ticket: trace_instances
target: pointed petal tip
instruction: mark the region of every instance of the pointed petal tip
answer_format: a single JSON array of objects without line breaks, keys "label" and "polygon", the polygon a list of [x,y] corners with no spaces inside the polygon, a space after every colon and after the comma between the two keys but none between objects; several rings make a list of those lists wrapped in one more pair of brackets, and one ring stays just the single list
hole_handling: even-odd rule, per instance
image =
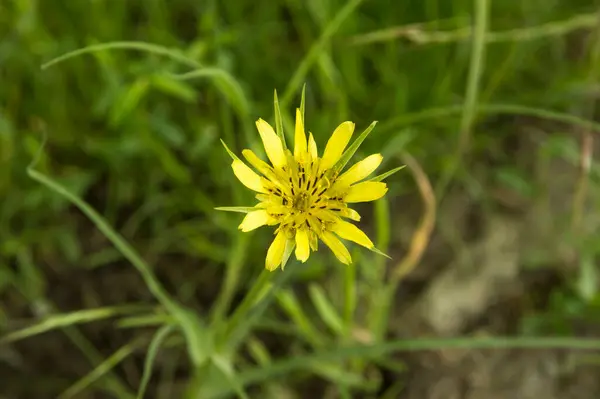
[{"label": "pointed petal tip", "polygon": [[266,268],[269,272],[273,272],[280,266],[278,265],[272,266],[270,267],[269,265],[265,264],[265,270]]}]

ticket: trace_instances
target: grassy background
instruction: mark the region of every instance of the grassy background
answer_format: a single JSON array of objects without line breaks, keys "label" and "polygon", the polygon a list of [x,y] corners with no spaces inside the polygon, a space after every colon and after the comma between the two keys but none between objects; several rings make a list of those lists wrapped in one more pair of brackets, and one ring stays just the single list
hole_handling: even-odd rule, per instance
[{"label": "grassy background", "polygon": [[[383,370],[401,375],[403,369],[386,354],[408,347],[539,345],[542,340],[432,341],[417,336],[398,342],[389,318],[405,273],[437,256],[431,247],[420,264],[419,245],[427,245],[435,203],[421,221],[420,191],[430,206],[429,180],[440,208],[449,192],[466,193],[465,207],[476,207],[478,221],[498,212],[521,213],[549,197],[547,184],[540,176],[564,176],[573,185],[560,186],[562,208],[541,209],[545,221],[552,220],[551,241],[523,244],[523,267],[552,271],[559,281],[544,293],[545,302],[517,322],[516,330],[545,335],[574,336],[567,318],[574,315],[591,322],[598,307],[596,268],[600,165],[592,160],[589,170],[577,170],[593,136],[598,84],[597,4],[591,0],[407,1],[284,0],[267,3],[176,0],[116,1],[78,1],[2,0],[0,4],[0,329],[4,336],[0,344],[0,393],[13,397],[135,397],[141,382],[154,369],[148,388],[149,397],[215,397],[218,393],[236,391],[239,397],[328,391],[334,397],[376,396],[395,386],[382,379]],[[327,251],[320,251],[304,266],[290,265],[287,285],[275,297],[267,296],[261,313],[250,319],[229,317],[260,274],[271,235],[267,228],[247,235],[236,230],[241,215],[216,213],[214,207],[252,204],[252,196],[236,182],[218,139],[224,139],[235,152],[248,146],[260,152],[253,122],[259,116],[273,122],[272,89],[278,89],[287,129],[305,81],[307,125],[321,147],[339,122],[352,119],[362,131],[373,119],[380,122],[357,155],[382,151],[386,169],[408,162],[409,167],[389,180],[389,196],[372,207],[360,207],[365,229],[395,260],[387,261],[353,247],[356,265],[343,269]],[[69,201],[68,193],[81,197],[123,237],[106,236]],[[67,190],[67,197],[28,176],[27,169],[47,134],[47,144],[35,168]],[[455,249],[469,244],[438,218],[434,237]],[[123,40],[109,49],[105,46],[42,69],[41,65],[71,50]],[[396,226],[419,232],[410,243]],[[372,342],[371,352],[351,346],[358,342]],[[238,339],[221,339],[228,327],[236,331]],[[566,165],[558,173],[548,165],[558,159]],[[547,345],[581,345],[576,338]],[[128,252],[124,242],[129,242],[145,261]]]}]

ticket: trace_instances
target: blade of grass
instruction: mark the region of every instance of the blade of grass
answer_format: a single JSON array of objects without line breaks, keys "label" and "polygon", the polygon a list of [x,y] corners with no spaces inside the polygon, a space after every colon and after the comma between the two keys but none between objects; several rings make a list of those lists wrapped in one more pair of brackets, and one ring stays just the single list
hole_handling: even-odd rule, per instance
[{"label": "blade of grass", "polygon": [[[274,362],[267,366],[249,370],[239,374],[239,382],[244,386],[280,377],[294,371],[304,370],[311,371],[311,366],[314,362],[343,361],[354,358],[361,358],[366,360],[375,359],[399,352],[428,351],[458,349],[468,349],[472,350],[483,349],[503,350],[508,349],[548,349],[591,350],[600,350],[600,339],[592,339],[573,337],[491,337],[487,338],[471,337],[461,337],[457,338],[400,340],[385,342],[372,345],[357,345],[342,347],[329,351],[322,351],[307,355],[299,355]],[[220,392],[209,397],[219,397],[226,392]]]},{"label": "blade of grass", "polygon": [[249,399],[249,397],[245,391],[243,387],[239,382],[239,378],[236,373],[231,364],[231,363],[221,356],[213,355],[211,359],[213,363],[222,373],[230,383],[233,389],[233,390],[240,399]]},{"label": "blade of grass", "polygon": [[[477,113],[484,114],[504,114],[529,116],[563,123],[578,127],[590,129],[596,132],[600,132],[600,123],[589,120],[573,115],[551,110],[516,104],[482,104],[477,106]],[[447,117],[459,114],[463,110],[463,105],[451,105],[451,106],[431,108],[415,113],[403,115],[399,117],[380,124],[379,130],[387,132],[400,127],[439,118]]]},{"label": "blade of grass", "polygon": [[77,395],[87,388],[119,364],[126,358],[131,355],[134,351],[142,346],[142,340],[138,339],[125,345],[119,349],[93,370],[68,388],[59,395],[58,394],[58,399],[66,399],[71,398]]},{"label": "blade of grass", "polygon": [[214,306],[212,307],[211,323],[215,325],[222,322],[234,296],[240,279],[242,270],[245,264],[247,250],[250,243],[250,235],[246,234],[238,235],[236,235],[235,243],[228,259],[225,277]]},{"label": "blade of grass", "polygon": [[150,343],[144,364],[144,369],[137,395],[137,399],[143,399],[146,389],[151,377],[153,364],[159,350],[163,343],[174,330],[174,325],[164,325],[157,330]]},{"label": "blade of grass", "polygon": [[222,343],[225,344],[230,351],[234,349],[239,345],[241,341],[255,325],[260,317],[272,302],[276,294],[291,276],[293,273],[293,267],[290,271],[276,273],[275,281],[271,283],[273,272],[263,270],[258,280],[247,295],[242,302],[234,312],[227,325],[225,332],[222,336]]},{"label": "blade of grass", "polygon": [[[472,36],[472,29],[467,27],[444,31],[427,31],[427,23],[419,23],[402,26],[394,27],[357,35],[350,39],[350,45],[363,45],[386,41],[401,39],[407,39],[420,45],[447,43],[469,40]],[[565,20],[557,21],[530,27],[491,32],[486,35],[485,39],[486,43],[497,43],[511,41],[520,42],[564,35],[576,30],[593,28],[597,21],[597,16],[594,12],[575,16]]]},{"label": "blade of grass", "polygon": [[206,67],[182,74],[175,74],[169,75],[180,80],[187,80],[201,78],[214,78],[215,83],[223,95],[238,113],[244,122],[250,113],[250,105],[239,82],[229,73],[219,68],[210,68]]},{"label": "blade of grass", "polygon": [[309,285],[309,296],[319,315],[325,324],[335,333],[341,336],[345,332],[344,324],[335,307],[330,301],[322,287],[314,283]]},{"label": "blade of grass", "polygon": [[310,69],[317,59],[322,50],[327,46],[330,40],[333,35],[356,8],[361,4],[363,0],[350,0],[345,4],[326,26],[317,41],[312,45],[307,54],[301,62],[290,80],[285,90],[281,100],[282,106],[287,105],[298,88],[302,83]]},{"label": "blade of grass", "polygon": [[282,290],[276,295],[278,303],[291,320],[293,325],[295,325],[307,341],[311,343],[314,347],[318,347],[322,345],[323,341],[319,330],[314,325],[304,311],[300,302],[295,294],[290,290]]},{"label": "blade of grass", "polygon": [[62,196],[84,213],[107,238],[139,272],[149,290],[154,296],[177,321],[186,338],[191,359],[196,365],[202,364],[207,360],[209,355],[207,351],[209,347],[207,342],[208,336],[196,314],[180,306],[169,294],[154,275],[150,267],[141,257],[106,221],[103,217],[88,204],[79,197],[72,193],[63,186],[41,173],[33,169],[43,150],[44,143],[40,147],[37,155],[27,169],[27,174],[34,180],[42,184],[56,193]]},{"label": "blade of grass", "polygon": [[118,307],[109,307],[76,311],[65,314],[57,314],[48,316],[42,321],[36,324],[17,331],[9,333],[0,338],[0,345],[3,345],[50,331],[72,325],[87,323],[114,317],[125,314],[145,311],[149,310],[147,306],[120,306]]},{"label": "blade of grass", "polygon": [[458,169],[464,154],[469,151],[471,136],[471,131],[474,119],[477,113],[477,106],[479,89],[481,78],[484,68],[485,44],[489,15],[489,0],[474,0],[475,15],[474,16],[474,31],[467,86],[462,117],[460,123],[460,127],[458,143],[456,149],[449,166],[445,169],[435,190],[438,201],[441,200],[448,186],[451,182]]},{"label": "blade of grass", "polygon": [[215,78],[215,84],[222,94],[227,98],[238,113],[244,123],[249,114],[250,106],[238,81],[230,74],[226,71],[218,68],[210,67],[204,67],[202,63],[188,57],[178,50],[170,49],[166,47],[151,43],[138,41],[117,41],[92,45],[71,51],[42,64],[41,69],[44,70],[70,59],[81,55],[110,50],[135,50],[165,56],[179,63],[195,69],[196,70],[190,72],[172,76],[182,79],[189,79],[201,77],[210,77]]},{"label": "blade of grass", "polygon": [[155,54],[165,56],[184,65],[194,68],[200,68],[204,67],[201,63],[184,55],[180,51],[167,48],[156,44],[138,41],[114,41],[116,42],[101,43],[88,46],[68,52],[58,57],[52,59],[41,65],[41,69],[45,70],[57,64],[78,56],[91,53],[118,49],[123,50],[136,50]]},{"label": "blade of grass", "polygon": [[[96,348],[85,337],[74,325],[69,325],[62,328],[64,333],[71,341],[82,353],[86,357],[90,363],[95,365],[102,362],[103,358]],[[124,382],[113,373],[107,373],[104,379],[104,389],[122,399],[133,399],[135,396]],[[35,296],[25,290],[24,287],[15,284],[15,288],[31,303],[44,303],[37,309],[43,309],[40,314],[45,315],[58,312],[56,306],[46,298]]]}]

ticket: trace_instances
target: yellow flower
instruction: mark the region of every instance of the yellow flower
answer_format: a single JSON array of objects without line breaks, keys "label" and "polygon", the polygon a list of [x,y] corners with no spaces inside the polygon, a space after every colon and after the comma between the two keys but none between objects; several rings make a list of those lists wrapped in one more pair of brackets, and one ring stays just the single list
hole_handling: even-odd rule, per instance
[{"label": "yellow flower", "polygon": [[[339,261],[345,264],[352,263],[350,253],[339,238],[350,240],[376,252],[380,253],[365,233],[345,219],[360,221],[360,215],[347,204],[377,200],[389,190],[381,180],[402,168],[396,169],[367,181],[364,180],[379,167],[383,159],[380,154],[373,154],[355,164],[346,171],[341,171],[374,126],[375,122],[346,150],[354,131],[354,122],[344,122],[337,127],[329,140],[320,158],[312,132],[307,139],[304,127],[303,111],[296,109],[295,136],[293,154],[287,147],[280,126],[277,133],[266,121],[259,119],[256,124],[270,164],[263,161],[252,150],[244,149],[241,154],[255,170],[251,169],[225,146],[233,159],[232,168],[235,175],[243,185],[257,193],[256,198],[259,202],[253,207],[224,207],[216,209],[247,213],[239,227],[244,233],[265,225],[277,225],[274,239],[267,252],[265,267],[271,271],[284,266],[295,247],[295,257],[303,263],[309,258],[311,251],[317,251],[319,239],[330,248]],[[280,112],[276,104],[276,116]]]}]

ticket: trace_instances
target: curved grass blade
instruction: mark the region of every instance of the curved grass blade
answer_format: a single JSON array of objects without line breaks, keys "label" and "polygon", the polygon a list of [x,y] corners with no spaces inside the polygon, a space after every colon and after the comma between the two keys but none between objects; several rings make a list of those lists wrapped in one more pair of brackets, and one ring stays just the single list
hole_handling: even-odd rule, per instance
[{"label": "curved grass blade", "polygon": [[42,64],[41,69],[45,70],[57,64],[78,56],[91,53],[118,49],[123,50],[134,50],[147,52],[167,57],[182,64],[195,69],[196,70],[187,73],[171,76],[180,79],[188,79],[200,77],[213,77],[218,88],[240,115],[243,121],[248,116],[250,107],[239,82],[224,70],[212,67],[208,68],[201,63],[184,55],[181,51],[172,49],[156,44],[138,41],[117,41],[91,45],[71,51]]},{"label": "curved grass blade", "polygon": [[230,362],[225,358],[221,356],[213,355],[211,359],[213,363],[216,367],[226,378],[230,383],[233,390],[240,399],[249,399],[249,397],[245,391],[242,384],[240,384],[239,379],[237,375]]},{"label": "curved grass blade", "polygon": [[[477,114],[502,114],[531,116],[537,118],[551,120],[595,131],[600,133],[600,123],[584,119],[577,116],[551,110],[516,104],[498,104],[493,103],[477,105]],[[445,117],[456,115],[462,112],[463,105],[451,105],[451,106],[431,108],[415,113],[403,115],[383,123],[378,127],[382,131],[388,131],[399,127]]]},{"label": "curved grass blade", "polygon": [[174,325],[163,325],[154,335],[150,344],[148,350],[144,365],[144,370],[137,395],[137,399],[143,399],[146,389],[151,377],[153,363],[157,353],[163,343],[174,330]]},{"label": "curved grass blade", "polygon": [[340,336],[344,334],[344,325],[342,319],[331,302],[330,302],[321,286],[313,283],[309,285],[309,295],[314,306],[324,323],[334,332]]},{"label": "curved grass blade", "polygon": [[[486,338],[460,337],[452,338],[405,340],[392,341],[370,345],[356,345],[344,347],[324,352],[318,352],[313,354],[297,356],[274,362],[264,367],[253,369],[239,374],[239,383],[245,386],[272,379],[299,370],[313,371],[312,364],[333,361],[343,361],[354,358],[369,359],[376,359],[397,352],[460,349],[559,349],[582,350],[600,350],[600,339],[591,339],[575,337],[492,337]],[[227,392],[213,393],[212,398],[220,397]]]},{"label": "curved grass blade", "polygon": [[156,44],[138,41],[116,41],[91,45],[68,52],[41,65],[41,69],[45,70],[55,65],[75,57],[86,54],[117,49],[126,50],[137,50],[164,56],[187,66],[194,68],[200,68],[204,67],[201,63],[184,55],[180,51],[167,48]]},{"label": "curved grass blade", "polygon": [[99,213],[83,200],[52,179],[33,169],[43,150],[44,142],[27,170],[27,174],[34,180],[44,185],[53,191],[62,196],[84,213],[105,236],[139,272],[149,290],[153,295],[177,321],[185,336],[189,354],[193,363],[197,365],[203,364],[208,358],[212,349],[212,340],[209,332],[205,329],[196,313],[189,311],[178,304],[165,289],[154,275],[150,267],[119,233],[117,233]]},{"label": "curved grass blade", "polygon": [[221,92],[242,118],[243,121],[249,114],[250,110],[250,106],[241,86],[237,80],[230,74],[224,70],[212,67],[206,67],[182,74],[170,75],[179,80],[186,80],[198,78],[215,78],[215,83]]},{"label": "curved grass blade", "polygon": [[49,316],[44,320],[38,323],[20,330],[9,333],[0,338],[0,345],[5,344],[27,338],[56,329],[68,326],[102,320],[124,314],[133,313],[148,310],[148,307],[136,306],[123,306],[119,307],[110,307],[76,311],[71,313],[54,315]]},{"label": "curved grass blade", "polygon": [[134,351],[142,346],[141,343],[142,341],[138,339],[125,345],[119,349],[89,373],[80,379],[64,391],[58,396],[58,399],[67,399],[72,398],[81,393],[87,388],[115,367],[134,352]]}]

